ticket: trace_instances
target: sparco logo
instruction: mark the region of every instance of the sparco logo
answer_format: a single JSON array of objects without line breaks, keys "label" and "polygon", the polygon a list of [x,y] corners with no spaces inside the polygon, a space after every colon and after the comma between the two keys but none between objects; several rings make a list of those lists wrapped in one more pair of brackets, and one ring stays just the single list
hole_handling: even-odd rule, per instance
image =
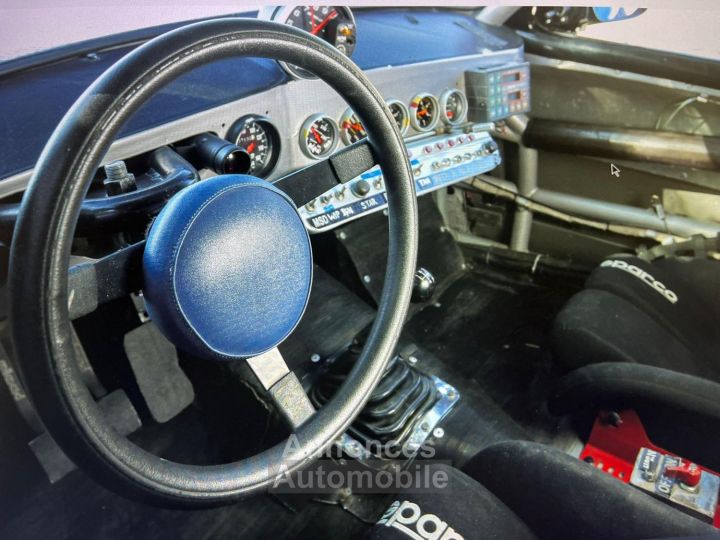
[{"label": "sparco logo", "polygon": [[609,267],[622,270],[636,277],[648,285],[655,290],[671,303],[674,304],[678,301],[678,297],[675,292],[669,289],[661,282],[657,280],[651,275],[637,266],[630,264],[622,260],[606,260],[600,265],[603,267]]},{"label": "sparco logo", "polygon": [[422,514],[420,507],[416,504],[408,501],[395,501],[388,509],[377,524],[395,528],[415,540],[464,540],[464,537],[434,514]]}]

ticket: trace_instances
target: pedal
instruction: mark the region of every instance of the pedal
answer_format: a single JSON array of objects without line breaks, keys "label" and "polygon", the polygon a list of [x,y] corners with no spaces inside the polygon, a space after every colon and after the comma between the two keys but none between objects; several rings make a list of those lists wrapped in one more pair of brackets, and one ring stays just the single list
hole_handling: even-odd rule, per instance
[{"label": "pedal", "polygon": [[[54,484],[76,468],[74,464],[65,454],[48,432],[44,432],[30,441],[29,446],[47,475],[50,482]],[[127,436],[140,428],[142,424],[132,404],[123,390],[119,389],[104,396],[97,402],[100,409],[104,414],[107,422],[123,436]]]},{"label": "pedal", "polygon": [[706,522],[713,523],[717,509],[720,490],[720,477],[699,467],[699,466],[684,459],[644,447],[639,450],[631,475],[630,483],[656,497],[667,501],[683,511]]},{"label": "pedal", "polygon": [[195,398],[193,386],[179,365],[176,349],[160,332],[152,322],[147,322],[124,335],[124,347],[139,388],[154,420],[160,423],[167,422],[185,409]]}]

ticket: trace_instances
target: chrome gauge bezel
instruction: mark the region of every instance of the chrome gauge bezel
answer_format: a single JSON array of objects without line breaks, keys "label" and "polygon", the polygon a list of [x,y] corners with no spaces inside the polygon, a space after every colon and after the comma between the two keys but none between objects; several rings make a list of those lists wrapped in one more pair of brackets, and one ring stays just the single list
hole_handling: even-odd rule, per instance
[{"label": "chrome gauge bezel", "polygon": [[[307,6],[291,5],[293,6],[269,6],[261,9],[258,14],[258,19],[268,20],[280,23],[285,24],[291,13],[298,8],[303,8]],[[279,60],[278,63],[292,78],[300,80],[305,79],[316,79],[317,77],[312,73],[300,67]],[[357,47],[357,26],[354,15],[349,6],[345,5],[335,5],[334,8],[343,10],[345,14],[355,27],[355,38]],[[350,58],[352,54],[348,55],[343,53]]]},{"label": "chrome gauge bezel", "polygon": [[[351,108],[347,108],[343,113],[340,118],[338,123],[340,136],[342,142],[346,145],[354,144],[349,138],[347,131],[343,126],[346,120],[347,120],[356,114],[354,112]],[[358,118],[358,122],[362,125],[362,123]],[[365,130],[364,125],[362,130]],[[367,132],[364,138],[367,137]]]},{"label": "chrome gauge bezel", "polygon": [[[454,126],[462,124],[466,120],[468,113],[468,100],[464,93],[459,88],[451,88],[444,91],[441,95],[439,100],[440,112],[440,116],[446,124]],[[462,104],[462,115],[456,119],[452,120],[447,116],[447,104],[449,99],[453,94],[457,94],[459,97]]]},{"label": "chrome gauge bezel", "polygon": [[[309,158],[315,160],[320,160],[326,158],[334,152],[338,145],[340,136],[340,131],[338,125],[334,119],[326,114],[322,113],[316,113],[307,118],[303,123],[300,129],[299,136],[299,140],[300,148],[304,155]],[[333,128],[335,133],[332,144],[329,149],[324,152],[320,155],[314,155],[308,148],[306,142],[307,138],[307,134],[314,123],[322,119],[330,123]]]},{"label": "chrome gauge bezel", "polygon": [[260,115],[250,114],[241,117],[234,121],[226,133],[225,139],[237,145],[238,138],[243,126],[250,121],[260,124],[265,131],[270,145],[270,149],[268,159],[261,169],[252,172],[253,176],[261,178],[266,178],[274,169],[278,161],[281,149],[280,135],[277,129],[267,117]]},{"label": "chrome gauge bezel", "polygon": [[398,127],[401,135],[405,135],[409,129],[410,123],[410,112],[406,104],[400,100],[396,99],[386,99],[386,104],[390,110],[392,105],[398,106],[402,109],[404,118],[403,125]]},{"label": "chrome gauge bezel", "polygon": [[[431,93],[425,92],[416,94],[411,100],[409,108],[410,123],[415,130],[419,132],[430,132],[436,127],[440,119],[440,114],[441,114],[437,97]],[[413,103],[420,101],[425,98],[430,98],[433,102],[436,114],[432,121],[432,123],[424,127],[419,124]]]}]

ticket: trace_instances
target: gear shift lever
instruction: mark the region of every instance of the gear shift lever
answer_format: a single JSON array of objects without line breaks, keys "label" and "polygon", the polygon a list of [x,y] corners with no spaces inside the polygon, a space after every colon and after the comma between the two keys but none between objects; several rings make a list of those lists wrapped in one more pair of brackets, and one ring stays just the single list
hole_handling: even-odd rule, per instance
[{"label": "gear shift lever", "polygon": [[415,273],[411,301],[414,303],[426,302],[432,299],[436,286],[436,282],[432,273],[428,270],[422,267],[418,267]]}]

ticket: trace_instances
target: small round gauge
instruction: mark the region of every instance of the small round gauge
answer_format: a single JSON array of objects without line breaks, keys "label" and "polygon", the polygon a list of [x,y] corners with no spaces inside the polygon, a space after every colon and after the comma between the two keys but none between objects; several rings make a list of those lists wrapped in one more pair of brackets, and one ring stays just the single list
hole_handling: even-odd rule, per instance
[{"label": "small round gauge", "polygon": [[407,132],[409,125],[409,117],[410,115],[407,107],[400,100],[392,99],[386,102],[388,107],[390,110],[402,136]]},{"label": "small round gauge", "polygon": [[347,109],[340,119],[340,134],[341,138],[346,145],[354,143],[366,137],[367,133],[365,129],[356,114],[351,109]]},{"label": "small round gauge", "polygon": [[251,160],[250,168],[248,174],[260,177],[264,177],[271,172],[277,162],[280,146],[280,140],[277,130],[265,117],[254,115],[248,115],[239,119],[229,128],[226,138],[247,151]]},{"label": "small round gauge", "polygon": [[439,120],[439,107],[437,99],[432,94],[426,93],[421,93],[414,97],[410,103],[410,121],[413,127],[418,131],[429,131],[433,129]]},{"label": "small round gauge", "polygon": [[[355,49],[357,38],[354,16],[349,8],[345,6],[295,6],[284,8],[279,8],[272,13],[271,19],[306,31],[326,41],[335,47],[345,55],[351,56]],[[314,75],[301,68],[281,62],[282,66],[292,75],[298,78],[314,78]]]},{"label": "small round gauge", "polygon": [[338,141],[338,129],[337,125],[333,119],[323,114],[317,114],[308,118],[301,127],[300,134],[300,145],[302,150],[309,158],[318,159],[328,156],[336,148]]},{"label": "small round gauge", "polygon": [[468,110],[468,102],[463,92],[457,89],[448,89],[440,96],[440,108],[443,121],[451,125],[457,125],[462,123],[466,118]]}]

